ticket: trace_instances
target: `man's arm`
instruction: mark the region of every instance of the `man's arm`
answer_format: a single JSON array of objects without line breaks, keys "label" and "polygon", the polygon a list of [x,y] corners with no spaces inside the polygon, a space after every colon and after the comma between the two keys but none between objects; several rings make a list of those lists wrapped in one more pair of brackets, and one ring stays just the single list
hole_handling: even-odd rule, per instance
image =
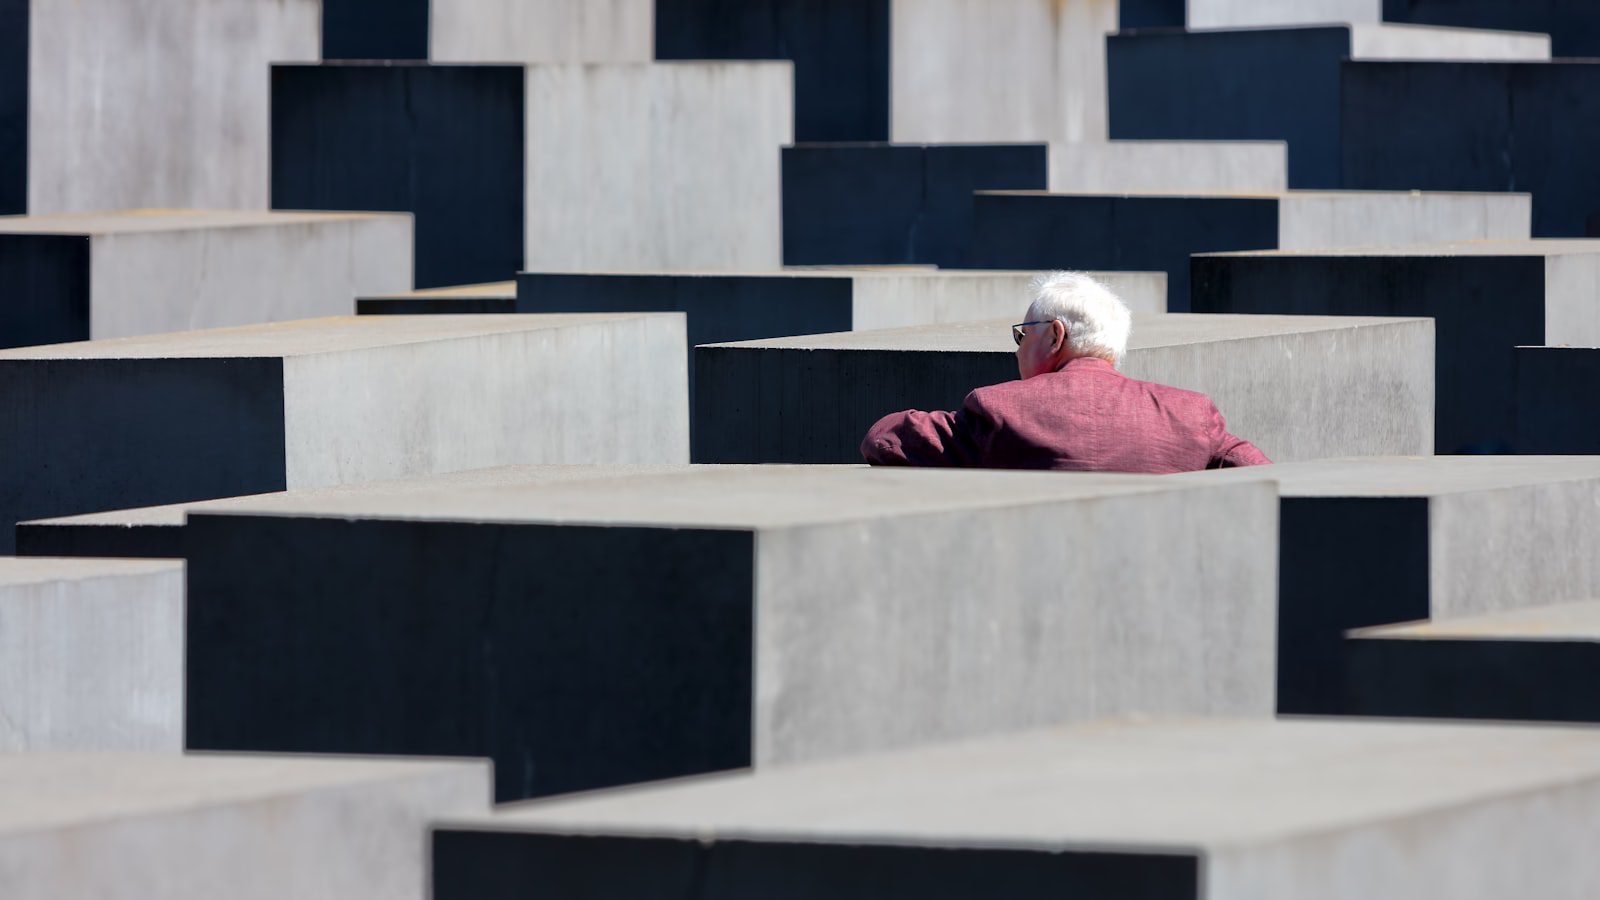
[{"label": "man's arm", "polygon": [[1225,421],[1219,411],[1213,406],[1214,421],[1213,428],[1214,439],[1212,456],[1207,468],[1229,468],[1271,464],[1271,460],[1253,444],[1228,432]]},{"label": "man's arm", "polygon": [[986,433],[990,430],[986,419],[973,411],[970,401],[958,412],[909,410],[884,416],[869,431],[860,447],[863,458],[873,466],[969,467],[978,466]]}]

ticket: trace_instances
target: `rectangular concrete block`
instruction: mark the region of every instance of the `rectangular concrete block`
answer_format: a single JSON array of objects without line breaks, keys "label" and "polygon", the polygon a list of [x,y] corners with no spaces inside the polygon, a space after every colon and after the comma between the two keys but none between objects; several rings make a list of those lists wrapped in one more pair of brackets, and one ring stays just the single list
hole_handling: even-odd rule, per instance
[{"label": "rectangular concrete block", "polygon": [[1105,141],[1050,144],[1049,189],[1054,192],[1071,193],[1121,192],[1154,189],[1170,191],[1283,191],[1288,188],[1287,147],[1283,142],[1209,141]]},{"label": "rectangular concrete block", "polygon": [[776,268],[780,262],[780,147],[792,141],[791,71],[788,63],[458,65],[345,62],[273,66],[273,208],[410,210],[416,217],[416,285],[430,287],[507,279],[525,267],[570,271],[599,268]]},{"label": "rectangular concrete block", "polygon": [[77,0],[8,0],[0,13],[8,43],[0,69],[0,186],[0,214],[43,214],[151,207],[259,209],[268,205],[267,64],[318,56],[318,0],[137,0],[88,6]]},{"label": "rectangular concrete block", "polygon": [[975,898],[1146,897],[1222,900],[1397,898],[1436,895],[1489,900],[1531,891],[1542,897],[1579,900],[1600,877],[1587,837],[1600,821],[1600,732],[1574,728],[1298,721],[1157,721],[1090,725],[505,808],[489,816],[447,822],[434,832],[433,883],[435,900],[513,900],[539,890],[562,896],[621,896],[652,900],[697,893],[736,900],[818,897],[862,900],[894,894],[948,900]]},{"label": "rectangular concrete block", "polygon": [[1225,481],[1268,477],[1277,482],[1283,500],[1280,536],[1279,709],[1285,713],[1337,714],[1351,712],[1345,692],[1346,630],[1427,619],[1443,621],[1543,604],[1591,598],[1600,568],[1590,549],[1600,537],[1600,460],[1587,457],[1443,457],[1332,460],[1177,476],[1176,480]]},{"label": "rectangular concrete block", "polygon": [[[1425,245],[1370,246],[1342,249],[1196,255],[1192,260],[1192,309],[1208,313],[1425,316],[1435,318],[1438,327],[1436,440],[1438,452],[1585,452],[1552,446],[1525,445],[1517,434],[1517,344],[1600,344],[1600,308],[1594,301],[1600,286],[1600,241],[1542,240],[1538,241],[1482,241]],[[1530,401],[1536,410],[1542,399],[1534,394]]]},{"label": "rectangular concrete block", "polygon": [[[1106,38],[1110,138],[1122,140],[1284,140],[1289,144],[1289,185],[1296,188],[1373,187],[1341,179],[1341,142],[1358,129],[1341,126],[1344,85],[1340,73],[1345,60],[1434,59],[1479,60],[1549,60],[1548,36],[1474,30],[1369,24],[1328,24],[1317,26],[1206,31],[1162,30],[1126,31]],[[1383,140],[1394,140],[1395,132],[1364,121],[1361,130],[1378,128]],[[1273,3],[1271,9],[1305,9],[1305,4]],[[1451,184],[1448,189],[1470,189],[1471,185]],[[1422,186],[1408,182],[1403,190]],[[1492,189],[1506,188],[1503,180]]]},{"label": "rectangular concrete block", "polygon": [[1376,24],[1383,22],[1383,0],[1299,0],[1293,3],[1285,3],[1280,0],[1187,0],[1187,27],[1194,29],[1218,29],[1294,25],[1323,25],[1336,23],[1353,24],[1357,23]]},{"label": "rectangular concrete block", "polygon": [[487,813],[489,772],[485,763],[200,755],[35,753],[0,755],[0,785],[7,802],[0,806],[0,866],[9,900],[54,900],[63,896],[116,898],[159,897],[183,900],[225,896],[251,900],[292,897],[314,900],[421,900],[428,896],[426,832],[436,818]]},{"label": "rectangular concrete block", "polygon": [[1590,59],[1526,63],[1392,62],[1344,64],[1342,71],[1340,111],[1346,125],[1339,147],[1343,186],[1350,188],[1383,188],[1404,184],[1407,189],[1522,190],[1534,195],[1533,235],[1543,237],[1600,237],[1600,171],[1590,163],[1600,151],[1600,62]]},{"label": "rectangular concrete block", "polygon": [[900,265],[917,264],[959,267],[969,264],[973,240],[973,191],[987,189],[1044,189],[1048,181],[1048,147],[1042,144],[968,145],[801,144],[783,149],[783,262],[787,265]]},{"label": "rectangular concrete block", "polygon": [[1528,195],[1504,193],[1332,192],[1193,192],[1164,194],[1157,192],[1090,194],[1027,192],[979,192],[975,197],[974,240],[971,265],[980,268],[1034,269],[1073,268],[1167,272],[1170,312],[1190,311],[1189,256],[1195,253],[1277,249],[1290,250],[1450,241],[1529,238],[1531,203]]},{"label": "rectangular concrete block", "polygon": [[[1216,402],[1233,432],[1257,444],[1272,460],[1287,461],[1356,454],[1429,453],[1433,445],[1432,325],[1424,320],[1160,314],[1136,316],[1123,371],[1132,377],[1205,392]],[[706,463],[859,463],[861,439],[879,417],[907,408],[957,410],[972,389],[1017,378],[1015,351],[1008,327],[1021,313],[1002,320],[701,346],[696,349],[695,459]]]},{"label": "rectangular concrete block", "polygon": [[651,0],[322,0],[323,60],[434,60],[450,63],[564,62],[647,62],[651,60]]},{"label": "rectangular concrete block", "polygon": [[671,315],[601,315],[589,316],[348,317],[0,351],[0,441],[8,450],[0,462],[0,552],[12,552],[14,523],[26,519],[523,462],[685,462],[688,436],[683,318]]},{"label": "rectangular concrete block", "polygon": [[1530,346],[1515,348],[1516,394],[1516,447],[1529,453],[1600,454],[1600,425],[1592,414],[1596,386],[1600,384],[1600,350],[1589,341],[1590,346]]},{"label": "rectangular concrete block", "polygon": [[352,313],[354,297],[364,293],[408,290],[411,283],[411,222],[405,215],[138,210],[109,213],[0,218],[0,283],[8,287],[0,298],[0,348],[59,343]]},{"label": "rectangular concrete block", "polygon": [[890,139],[890,48],[891,20],[899,27],[902,10],[891,11],[891,0],[746,0],[731,4],[723,0],[655,0],[654,56],[663,60],[739,59],[744,60],[790,59],[794,65],[795,140],[803,141],[885,141]]},{"label": "rectangular concrete block", "polygon": [[1006,729],[1138,712],[1270,714],[1277,498],[1265,481],[1197,492],[1148,477],[1035,473],[874,471],[863,468],[695,467],[668,473],[514,474],[492,487],[281,496],[187,515],[189,748],[491,756],[502,800],[726,769],[824,757]]},{"label": "rectangular concrete block", "polygon": [[1099,142],[1107,140],[1105,34],[1117,31],[1118,0],[988,0],[979,4],[965,0],[893,0],[891,18],[891,140],[912,143],[1013,142]]},{"label": "rectangular concrete block", "polygon": [[1353,715],[1472,719],[1600,722],[1600,695],[1589,689],[1600,675],[1600,601],[1582,601],[1444,621],[1385,626],[1356,630],[1348,636],[1347,707]]},{"label": "rectangular concrete block", "polygon": [[184,576],[181,562],[112,560],[0,558],[0,751],[179,751],[182,747]]},{"label": "rectangular concrete block", "polygon": [[1553,54],[1558,57],[1600,57],[1600,10],[1587,0],[1383,0],[1383,18],[1391,22],[1476,28],[1485,28],[1544,33],[1551,36]]}]

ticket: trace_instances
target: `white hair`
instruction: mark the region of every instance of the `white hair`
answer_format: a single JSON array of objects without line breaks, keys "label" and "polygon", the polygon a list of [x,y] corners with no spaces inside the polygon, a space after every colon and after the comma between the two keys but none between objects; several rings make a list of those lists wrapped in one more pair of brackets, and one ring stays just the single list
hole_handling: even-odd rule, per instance
[{"label": "white hair", "polygon": [[1026,321],[1044,321],[1061,320],[1067,327],[1069,345],[1076,355],[1098,357],[1119,365],[1125,353],[1131,330],[1131,312],[1124,302],[1105,285],[1083,273],[1062,271],[1040,276],[1031,285],[1034,297],[1027,314]]}]

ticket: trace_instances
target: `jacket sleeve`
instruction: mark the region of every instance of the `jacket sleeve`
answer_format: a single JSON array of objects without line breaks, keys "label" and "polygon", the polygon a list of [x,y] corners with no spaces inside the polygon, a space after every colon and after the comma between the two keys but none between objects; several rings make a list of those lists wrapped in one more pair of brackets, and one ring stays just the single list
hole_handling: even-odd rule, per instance
[{"label": "jacket sleeve", "polygon": [[882,417],[868,432],[860,447],[863,458],[870,464],[886,466],[978,467],[994,425],[970,394],[962,409],[956,412],[907,410]]},{"label": "jacket sleeve", "polygon": [[1253,444],[1228,432],[1223,415],[1213,407],[1214,419],[1213,434],[1214,434],[1212,455],[1208,468],[1229,468],[1271,464],[1271,460]]}]

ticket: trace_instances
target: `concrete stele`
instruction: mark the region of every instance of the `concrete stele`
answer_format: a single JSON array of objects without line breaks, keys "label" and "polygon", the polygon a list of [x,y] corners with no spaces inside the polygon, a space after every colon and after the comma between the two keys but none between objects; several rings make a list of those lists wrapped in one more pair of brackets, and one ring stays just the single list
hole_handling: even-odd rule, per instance
[{"label": "concrete stele", "polygon": [[428,824],[441,817],[487,813],[489,771],[483,761],[412,761],[216,755],[35,753],[0,755],[0,864],[8,900],[54,900],[61,897],[158,897],[187,900],[226,896],[242,900],[293,897],[309,900],[423,900],[428,896],[425,836]]},{"label": "concrete stele", "polygon": [[785,895],[863,900],[890,883],[929,897],[985,896],[1002,884],[1008,897],[1151,896],[1216,900],[1430,896],[1443,889],[1464,900],[1492,900],[1532,889],[1543,897],[1579,900],[1600,877],[1587,837],[1600,823],[1600,733],[1578,729],[1308,721],[1211,720],[1096,724],[506,808],[489,816],[443,824],[434,834],[434,887],[437,900],[505,900],[553,885],[573,895],[629,892],[637,884],[666,892],[704,890],[735,900]]},{"label": "concrete stele", "polygon": [[0,558],[0,751],[179,751],[183,746],[183,565],[178,562],[107,560]]},{"label": "concrete stele", "polygon": [[[1054,473],[920,472],[767,466],[702,468],[468,488],[285,495],[188,515],[188,741],[195,748],[492,755],[502,800],[747,766],[817,758],[1013,728],[1136,712],[1261,715],[1270,712],[1274,625],[1276,492],[1267,482],[1198,493],[1146,477]],[[340,640],[312,651],[296,635],[340,635],[381,608],[384,623],[357,647]],[[1063,546],[1054,527],[1066,517],[1082,523],[1082,533]]]},{"label": "concrete stele", "polygon": [[29,287],[21,296],[8,298],[0,317],[0,346],[57,343],[350,314],[354,297],[360,294],[408,290],[411,284],[411,218],[403,214],[299,213],[181,210],[131,210],[117,212],[0,218],[0,272]]},{"label": "concrete stele", "polygon": [[0,482],[0,549],[11,550],[13,523],[26,519],[299,487],[318,486],[521,462],[685,463],[688,443],[684,326],[681,315],[346,317],[0,351],[1,440],[10,448]]},{"label": "concrete stele", "polygon": [[1600,707],[1595,692],[1574,687],[1591,684],[1600,676],[1600,601],[1590,600],[1446,620],[1358,629],[1349,634],[1346,688],[1348,708],[1351,714],[1472,719],[1600,722]]}]

